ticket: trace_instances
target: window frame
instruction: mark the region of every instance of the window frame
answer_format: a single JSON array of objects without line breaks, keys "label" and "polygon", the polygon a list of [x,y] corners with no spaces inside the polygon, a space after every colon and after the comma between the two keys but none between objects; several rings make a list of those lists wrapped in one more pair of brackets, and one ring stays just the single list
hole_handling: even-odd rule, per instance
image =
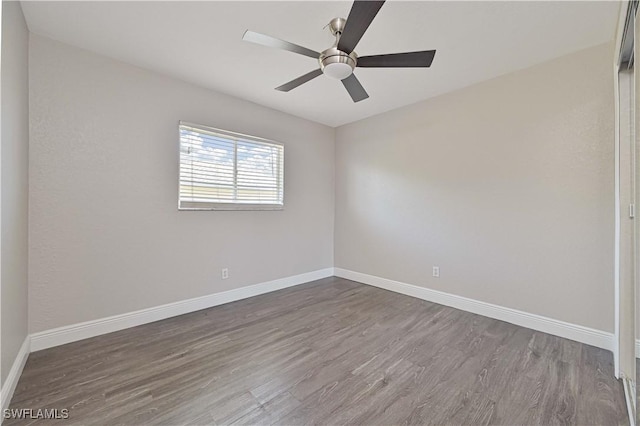
[{"label": "window frame", "polygon": [[[285,147],[284,143],[268,139],[221,129],[186,121],[179,120],[178,125],[178,211],[273,211],[284,210],[285,200],[285,171],[284,169]],[[280,172],[280,180],[282,196],[282,203],[244,203],[235,201],[231,202],[204,202],[182,201],[180,195],[181,181],[180,181],[182,145],[180,132],[182,126],[199,129],[213,133],[225,138],[234,139],[234,149],[237,149],[238,138],[244,140],[251,142],[273,145],[281,147]],[[234,182],[237,177],[237,154],[234,159],[234,169],[235,170]],[[237,188],[237,180],[234,184],[234,188]]]}]

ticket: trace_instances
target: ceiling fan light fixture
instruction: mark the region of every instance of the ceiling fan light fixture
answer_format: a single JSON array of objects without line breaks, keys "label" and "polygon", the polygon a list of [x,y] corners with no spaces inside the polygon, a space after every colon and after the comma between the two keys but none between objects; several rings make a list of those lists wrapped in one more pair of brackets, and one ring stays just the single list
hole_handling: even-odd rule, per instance
[{"label": "ceiling fan light fixture", "polygon": [[334,79],[341,80],[346,78],[354,72],[352,67],[345,63],[334,62],[327,65],[322,69],[323,73],[329,77]]}]

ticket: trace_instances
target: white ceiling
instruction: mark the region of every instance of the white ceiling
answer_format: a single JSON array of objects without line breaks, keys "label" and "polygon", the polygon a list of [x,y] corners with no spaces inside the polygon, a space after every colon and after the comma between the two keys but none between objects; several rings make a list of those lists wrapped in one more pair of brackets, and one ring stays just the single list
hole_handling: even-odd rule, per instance
[{"label": "white ceiling", "polygon": [[278,92],[273,88],[319,67],[316,60],[308,57],[244,42],[240,39],[246,29],[264,33],[319,51],[329,47],[334,39],[324,27],[334,16],[347,17],[351,3],[330,1],[320,2],[269,2],[23,2],[23,8],[29,28],[32,32],[263,105],[334,127],[406,105],[582,49],[613,40],[619,4],[613,1],[595,2],[404,2],[391,0],[384,5],[355,50],[360,55],[366,55],[432,49],[438,49],[431,69],[357,69],[356,74],[371,97],[354,105],[340,82],[321,76],[288,93]]}]

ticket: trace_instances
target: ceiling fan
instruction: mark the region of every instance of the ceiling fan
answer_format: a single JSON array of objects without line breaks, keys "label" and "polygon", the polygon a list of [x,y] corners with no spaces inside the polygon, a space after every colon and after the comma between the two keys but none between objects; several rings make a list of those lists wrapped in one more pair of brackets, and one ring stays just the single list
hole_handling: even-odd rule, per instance
[{"label": "ceiling fan", "polygon": [[312,71],[276,88],[276,90],[287,92],[323,74],[341,81],[355,103],[370,97],[353,73],[355,67],[429,67],[434,59],[436,50],[434,50],[366,56],[359,57],[354,51],[356,46],[384,3],[384,1],[356,0],[353,5],[347,19],[341,18],[333,18],[328,25],[331,32],[336,38],[334,45],[320,53],[292,43],[266,35],[247,30],[243,36],[243,40],[270,47],[278,48],[310,57],[318,60],[320,68]]}]

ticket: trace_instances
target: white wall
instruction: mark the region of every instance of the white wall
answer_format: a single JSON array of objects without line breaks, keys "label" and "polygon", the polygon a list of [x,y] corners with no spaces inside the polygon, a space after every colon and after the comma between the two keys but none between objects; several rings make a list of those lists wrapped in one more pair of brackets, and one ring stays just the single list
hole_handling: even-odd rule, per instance
[{"label": "white wall", "polygon": [[[31,124],[29,217],[30,331],[34,332],[154,306],[333,266],[334,170],[334,129],[153,73],[32,34],[30,38],[30,88]],[[285,210],[249,212],[177,211],[178,143],[178,119],[285,142]],[[229,267],[230,278],[222,282],[219,269]]]},{"label": "white wall", "polygon": [[[612,70],[613,44],[598,46],[423,102],[338,128],[336,132],[336,192],[335,267],[418,285],[609,332],[613,332],[613,191],[614,103]],[[432,278],[432,265],[439,265],[441,278]]]},{"label": "white wall", "polygon": [[1,293],[1,376],[3,385],[27,334],[27,247],[28,225],[27,221],[28,203],[28,115],[28,32],[19,2],[3,2],[2,20],[1,119],[1,203],[2,207],[1,224],[1,263],[0,267]]}]

